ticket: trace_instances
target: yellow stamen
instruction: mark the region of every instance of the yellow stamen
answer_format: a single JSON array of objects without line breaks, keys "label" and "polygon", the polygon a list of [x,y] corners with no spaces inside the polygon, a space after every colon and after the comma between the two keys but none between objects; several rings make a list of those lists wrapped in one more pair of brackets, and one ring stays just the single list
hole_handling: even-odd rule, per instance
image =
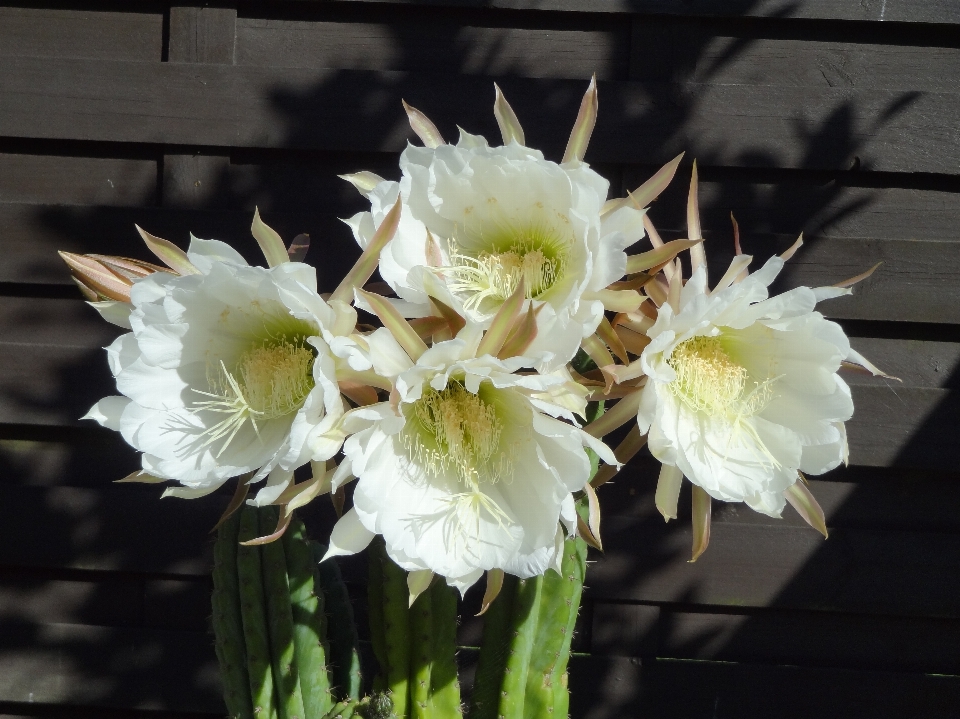
[{"label": "yellow stamen", "polygon": [[208,411],[227,415],[225,418],[205,431],[207,445],[222,438],[227,437],[217,456],[223,453],[246,422],[250,422],[259,435],[258,423],[285,416],[298,410],[314,386],[312,371],[315,352],[301,341],[280,340],[252,348],[242,355],[233,373],[229,372],[222,361],[209,381],[211,392],[193,391],[213,399],[196,403],[192,411]]},{"label": "yellow stamen", "polygon": [[697,336],[678,344],[667,361],[676,373],[676,379],[668,385],[669,391],[692,410],[713,417],[720,417],[731,426],[728,445],[746,436],[752,441],[743,444],[760,450],[761,460],[779,466],[778,462],[766,447],[751,422],[745,421],[762,411],[772,398],[772,386],[778,378],[773,378],[750,384],[747,370],[731,358],[724,349],[722,336]]},{"label": "yellow stamen", "polygon": [[410,407],[407,416],[411,423],[410,431],[405,432],[403,441],[412,459],[435,474],[454,471],[462,481],[472,485],[482,481],[498,481],[507,469],[508,460],[501,451],[500,442],[503,425],[494,407],[456,381],[452,381],[440,392],[426,386],[421,398]]},{"label": "yellow stamen", "polygon": [[478,252],[468,252],[458,243],[451,240],[448,247],[451,265],[436,270],[446,276],[448,286],[452,292],[465,295],[464,304],[468,310],[478,310],[483,302],[489,298],[499,304],[512,294],[523,277],[527,291],[527,298],[536,298],[554,286],[565,274],[569,251],[568,242],[549,228],[534,227],[526,230],[508,232],[507,240],[489,241],[488,248]]}]

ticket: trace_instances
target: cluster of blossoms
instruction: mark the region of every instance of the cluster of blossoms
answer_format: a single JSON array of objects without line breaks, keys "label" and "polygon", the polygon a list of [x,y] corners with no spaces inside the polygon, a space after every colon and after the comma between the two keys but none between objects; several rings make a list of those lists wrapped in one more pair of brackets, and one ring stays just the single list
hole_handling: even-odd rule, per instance
[{"label": "cluster of blossoms", "polygon": [[[494,110],[504,138],[500,147],[462,131],[456,144],[447,144],[423,113],[407,106],[408,117],[425,147],[408,146],[400,158],[400,182],[363,172],[345,177],[370,201],[370,210],[347,220],[363,254],[332,295],[318,294],[315,269],[301,262],[307,246],[299,239],[289,246],[255,214],[253,229],[269,268],[252,266],[223,242],[193,238],[188,252],[140,230],[167,268],[118,257],[63,254],[85,294],[106,319],[130,330],[106,349],[120,395],[100,400],[86,416],[120,433],[142,456],[142,469],[128,481],[175,482],[164,494],[193,499],[239,476],[233,509],[243,501],[284,506],[278,537],[293,510],[356,479],[352,505],[332,531],[329,555],[356,553],[381,534],[391,559],[409,572],[412,595],[436,574],[463,591],[487,572],[532,577],[558,565],[564,538],[579,531],[598,544],[599,508],[594,491],[645,445],[662,466],[655,501],[666,519],[674,518],[683,476],[693,484],[694,559],[708,546],[711,499],[739,502],[776,517],[788,501],[814,526],[825,532],[822,514],[800,473],[822,474],[846,460],[845,422],[853,413],[850,391],[837,372],[845,364],[879,372],[851,348],[841,329],[814,310],[818,301],[849,292],[844,283],[830,288],[798,288],[770,298],[768,288],[798,245],[749,274],[750,257],[740,254],[711,290],[698,218],[696,167],[690,189],[687,239],[662,242],[645,210],[674,177],[679,156],[626,198],[607,200],[609,183],[582,161],[597,114],[597,90],[591,82],[561,164],[524,145],[523,130],[498,88]],[[633,423],[615,452],[602,442],[603,435]],[[373,293],[368,282],[376,270],[391,292]],[[358,324],[357,309],[378,317],[380,327]],[[309,463],[313,478],[297,483],[293,472]],[[590,509],[581,520],[574,502],[581,492]],[[629,257],[625,251],[646,237],[650,247]],[[688,253],[691,275],[684,280],[680,253]],[[255,498],[246,499],[247,489],[265,479]]]}]

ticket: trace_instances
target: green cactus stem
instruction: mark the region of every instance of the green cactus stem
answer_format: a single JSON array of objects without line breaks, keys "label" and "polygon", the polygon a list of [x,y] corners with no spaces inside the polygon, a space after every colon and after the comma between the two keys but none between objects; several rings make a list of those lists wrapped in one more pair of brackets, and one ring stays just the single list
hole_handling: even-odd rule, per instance
[{"label": "green cactus stem", "polygon": [[490,606],[484,616],[484,625],[481,650],[479,656],[469,714],[471,719],[497,719],[503,678],[512,638],[511,618],[518,580],[515,576],[505,575],[500,593]]},{"label": "green cactus stem", "polygon": [[[241,613],[251,705],[254,719],[278,719],[271,662],[270,644],[268,636],[266,609],[261,573],[261,554],[258,546],[239,546],[237,550],[237,568]],[[259,536],[258,512],[256,507],[246,506],[241,510],[238,541],[245,541]]]},{"label": "green cactus stem", "polygon": [[237,576],[237,557],[240,514],[235,512],[218,530],[214,551],[213,591],[212,600],[216,652],[221,672],[225,703],[232,719],[253,719],[253,707],[250,701],[250,685],[247,669],[240,601],[240,588]]},{"label": "green cactus stem", "polygon": [[503,676],[498,716],[504,719],[522,719],[524,715],[524,694],[526,690],[528,672],[534,650],[543,586],[543,575],[532,578],[518,580],[510,624],[510,631],[512,636]]},{"label": "green cactus stem", "polygon": [[460,689],[458,679],[456,657],[456,636],[458,612],[456,590],[446,585],[442,578],[438,577],[426,594],[430,595],[433,624],[433,663],[430,675],[430,685],[432,716],[436,719],[454,719],[462,717]]},{"label": "green cactus stem", "polygon": [[359,643],[351,601],[337,562],[333,559],[320,563],[327,547],[311,541],[311,547],[317,567],[315,575],[324,595],[327,611],[335,620],[328,623],[329,663],[334,694],[340,700],[360,698],[361,682]]},{"label": "green cactus stem", "polygon": [[550,569],[543,575],[540,605],[533,651],[531,652],[527,676],[523,716],[527,719],[539,719],[552,716],[566,717],[568,698],[565,678],[572,637],[580,603],[586,564],[586,544],[581,538],[571,538],[564,542],[561,575]]},{"label": "green cactus stem", "polygon": [[302,522],[295,516],[283,538],[283,542],[290,592],[290,603],[294,627],[294,646],[304,710],[308,719],[322,716],[331,710],[334,703],[327,667],[326,620],[323,593],[315,585],[313,552],[307,540]]},{"label": "green cactus stem", "polygon": [[386,684],[394,705],[394,718],[399,719],[409,718],[410,637],[409,632],[408,589],[405,572],[390,559],[382,542],[375,542],[370,547],[372,560],[381,561],[383,580],[383,623],[385,651],[387,660],[386,673]]},{"label": "green cactus stem", "polygon": [[[271,647],[271,655],[279,718],[284,719],[304,719],[305,715],[295,654],[294,633],[286,559],[282,541],[273,541],[261,546],[261,565],[268,620],[268,631]],[[270,535],[277,527],[279,509],[275,507],[263,507],[259,515],[260,535]]]},{"label": "green cactus stem", "polygon": [[[375,694],[385,692],[386,686],[387,657],[384,630],[383,595],[383,572],[381,555],[374,547],[366,553],[368,569],[367,602],[368,618],[372,648],[380,670],[375,676],[372,683],[372,689]],[[373,543],[381,543],[382,539],[377,537]]]},{"label": "green cactus stem", "polygon": [[430,719],[433,715],[431,703],[431,671],[434,659],[434,633],[436,629],[432,608],[432,595],[429,589],[420,594],[409,609],[410,627],[410,715],[411,719]]}]

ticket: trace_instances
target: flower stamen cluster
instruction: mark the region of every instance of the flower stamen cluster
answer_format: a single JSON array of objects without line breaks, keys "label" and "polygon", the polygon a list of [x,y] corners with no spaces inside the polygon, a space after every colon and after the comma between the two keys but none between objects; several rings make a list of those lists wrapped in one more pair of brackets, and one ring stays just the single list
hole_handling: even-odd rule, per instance
[{"label": "flower stamen cluster", "polygon": [[766,406],[772,395],[771,380],[755,383],[753,390],[747,391],[748,375],[747,369],[735,362],[724,349],[722,336],[695,336],[677,345],[667,362],[676,374],[676,379],[668,385],[669,391],[693,410],[712,416],[720,416],[728,418],[741,418],[756,415]]},{"label": "flower stamen cluster", "polygon": [[509,455],[501,451],[500,443],[503,427],[495,407],[476,394],[469,392],[459,381],[451,381],[444,390],[438,391],[430,387],[425,388],[423,396],[407,409],[407,417],[411,422],[408,430],[404,434],[403,442],[412,459],[437,475],[452,471],[466,484],[474,487],[481,481],[496,482],[510,471]]},{"label": "flower stamen cluster", "polygon": [[315,385],[312,375],[314,352],[304,344],[302,338],[294,341],[282,340],[274,344],[265,343],[242,354],[233,374],[226,369],[225,363],[221,360],[217,369],[208,379],[212,391],[192,390],[196,393],[214,399],[193,403],[193,412],[206,411],[227,415],[224,419],[205,430],[201,436],[206,438],[203,446],[208,446],[226,436],[226,440],[218,453],[219,458],[248,420],[259,437],[258,419],[262,422],[283,417],[295,412],[300,408]]},{"label": "flower stamen cluster", "polygon": [[472,253],[453,240],[448,241],[448,253],[452,264],[437,269],[446,277],[449,291],[465,296],[463,301],[465,310],[479,312],[486,300],[491,299],[500,304],[515,291],[521,279],[525,282],[527,299],[536,299],[550,289],[564,276],[568,260],[569,250],[566,243],[548,228],[534,226],[509,234],[504,241],[485,243],[488,247],[478,253]]}]

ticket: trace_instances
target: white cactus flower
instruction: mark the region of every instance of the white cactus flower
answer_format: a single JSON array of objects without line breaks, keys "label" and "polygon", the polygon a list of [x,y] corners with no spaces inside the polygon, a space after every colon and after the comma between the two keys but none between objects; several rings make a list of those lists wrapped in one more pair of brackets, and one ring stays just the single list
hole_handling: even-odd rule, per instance
[{"label": "white cactus flower", "polygon": [[552,374],[529,372],[535,361],[525,355],[501,359],[482,352],[483,329],[470,320],[455,338],[422,349],[415,362],[386,328],[379,329],[350,348],[341,343],[338,350],[357,371],[372,368],[393,383],[392,401],[352,410],[344,416],[344,430],[351,433],[344,446],[345,464],[358,479],[352,509],[338,522],[332,534],[328,556],[356,553],[366,547],[375,535],[382,534],[390,557],[408,571],[433,571],[464,592],[485,570],[500,569],[521,577],[533,577],[558,564],[564,536],[575,529],[576,519],[572,492],[582,489],[592,473],[585,447],[593,448],[606,462],[617,463],[608,447],[577,427],[555,417],[573,418],[570,406],[583,410],[585,392],[562,370]]},{"label": "white cactus flower", "polygon": [[756,511],[778,517],[785,504],[784,492],[798,481],[798,472],[821,474],[847,460],[847,442],[844,422],[852,417],[853,405],[848,385],[836,374],[844,359],[858,360],[841,328],[814,310],[818,301],[850,292],[844,289],[800,287],[770,298],[767,289],[783,266],[782,258],[772,257],[759,271],[733,283],[750,259],[741,255],[712,293],[707,287],[705,266],[700,266],[680,292],[678,307],[664,302],[648,335],[651,340],[639,360],[648,377],[642,395],[638,417],[640,432],[649,431],[649,450],[663,465],[656,502],[666,518],[676,517],[676,498],[683,475],[718,500],[744,502]]},{"label": "white cactus flower", "polygon": [[[609,183],[580,160],[559,164],[545,160],[541,152],[514,142],[491,148],[485,139],[462,131],[457,145],[442,144],[434,148],[408,146],[400,158],[401,182],[381,181],[368,189],[360,187],[371,202],[371,209],[348,220],[360,245],[365,248],[399,195],[404,207],[398,231],[380,256],[380,274],[399,296],[398,308],[409,318],[431,314],[427,294],[437,296],[460,313],[481,324],[487,324],[523,277],[529,301],[538,306],[539,337],[525,354],[537,360],[537,368],[548,371],[572,359],[583,338],[595,332],[605,309],[597,293],[625,275],[627,258],[624,249],[644,237],[643,211],[627,204],[602,216]],[[441,289],[428,286],[435,277],[441,279]]]},{"label": "white cactus flower", "polygon": [[310,266],[290,261],[269,269],[251,266],[227,244],[193,238],[187,257],[196,272],[180,276],[160,271],[135,282],[130,291],[130,331],[107,348],[112,373],[123,396],[106,397],[85,416],[121,433],[127,442],[142,452],[143,471],[153,477],[179,481],[183,486],[168,489],[165,494],[184,497],[199,497],[214,490],[231,477],[253,472],[252,481],[270,478],[255,500],[262,505],[273,501],[291,481],[293,470],[307,461],[329,459],[339,450],[343,438],[336,426],[344,411],[328,343],[337,334],[351,332],[356,322],[355,310],[341,303],[326,304],[316,291],[316,271]]}]

